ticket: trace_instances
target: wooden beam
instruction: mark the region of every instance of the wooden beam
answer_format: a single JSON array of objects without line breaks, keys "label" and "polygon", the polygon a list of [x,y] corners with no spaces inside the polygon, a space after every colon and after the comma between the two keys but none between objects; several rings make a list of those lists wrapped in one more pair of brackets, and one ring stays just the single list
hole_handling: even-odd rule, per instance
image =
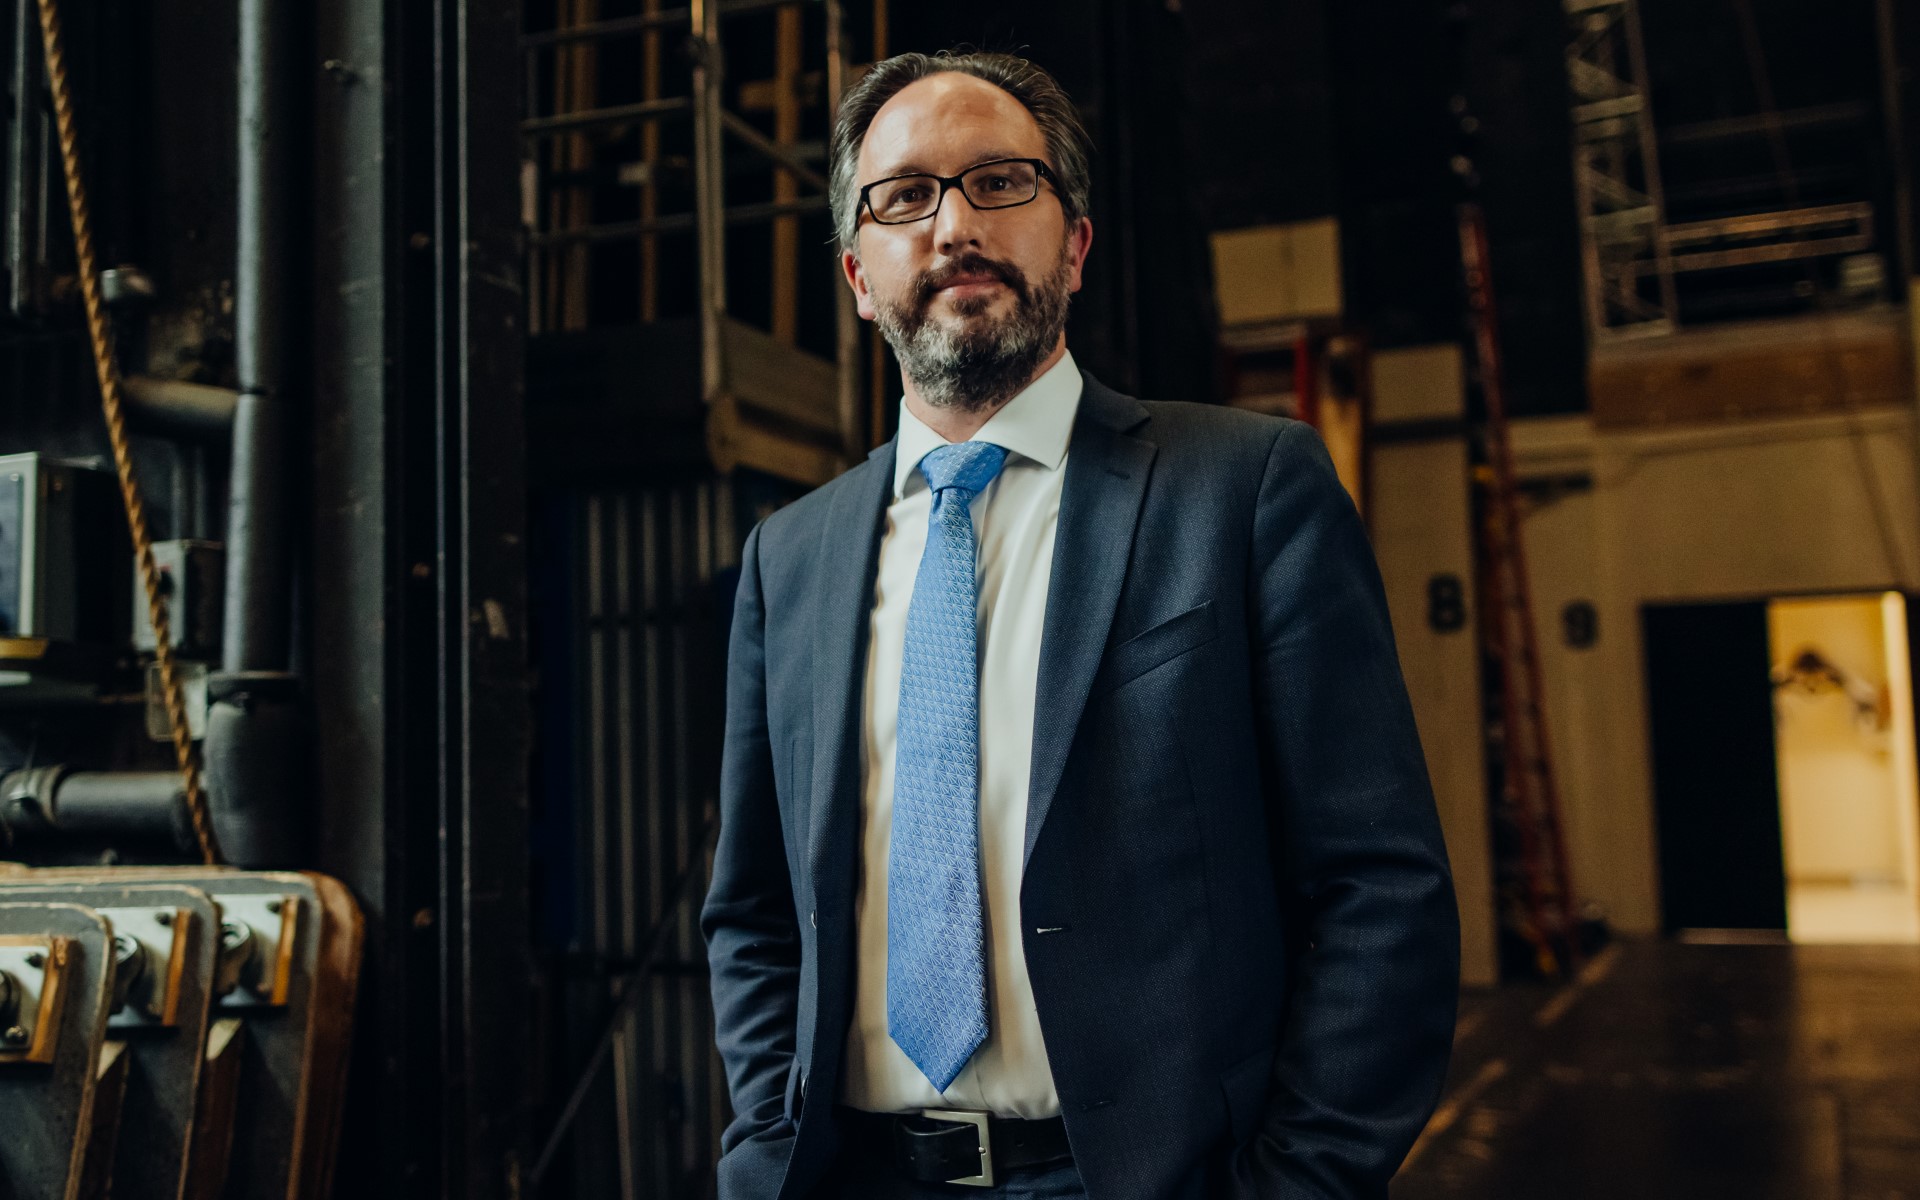
[{"label": "wooden beam", "polygon": [[[544,297],[542,330],[584,329],[588,320],[588,246],[584,243],[568,243],[547,252],[549,288]],[[589,41],[565,46],[555,53],[554,114],[579,112],[594,107],[597,90],[598,47]],[[582,227],[591,220],[590,190],[571,181],[549,189],[550,229],[564,230]],[[594,149],[591,138],[582,131],[554,138],[550,155],[551,171],[570,179],[579,179],[592,164]],[[596,20],[599,0],[560,0],[556,26],[564,29]]]},{"label": "wooden beam", "polygon": [[[644,224],[651,223],[658,215],[658,167],[660,159],[660,130],[658,120],[648,120],[641,125],[641,159],[645,167],[639,195],[640,221]],[[639,244],[640,288],[639,303],[640,321],[653,322],[658,316],[658,235],[650,232],[641,236]],[[649,28],[643,36],[641,62],[644,100],[659,100],[661,87],[661,34],[657,28]],[[643,0],[643,16],[650,18],[658,16],[661,0]]]},{"label": "wooden beam", "polygon": [[[795,5],[778,10],[774,88],[774,142],[786,149],[798,141],[801,129],[802,102],[798,93],[802,51],[803,11]],[[782,344],[793,345],[797,336],[799,245],[799,222],[794,216],[775,219],[772,228],[772,333]],[[775,168],[774,199],[777,204],[798,198],[798,183],[789,170]]]}]

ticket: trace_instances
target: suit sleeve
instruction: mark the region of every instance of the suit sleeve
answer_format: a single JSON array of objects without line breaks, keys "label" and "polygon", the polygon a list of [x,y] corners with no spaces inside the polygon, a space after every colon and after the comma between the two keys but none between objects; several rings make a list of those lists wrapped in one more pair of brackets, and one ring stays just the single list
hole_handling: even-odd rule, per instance
[{"label": "suit sleeve", "polygon": [[1386,1198],[1388,1183],[1437,1102],[1449,1058],[1457,1003],[1459,940],[1457,909],[1433,795],[1397,656],[1380,577],[1364,528],[1315,430],[1289,422],[1269,451],[1254,520],[1249,620],[1255,625],[1253,675],[1264,784],[1288,944],[1290,985],[1267,1104],[1258,1131],[1232,1158],[1228,1191],[1237,1200]]},{"label": "suit sleeve", "polygon": [[725,1068],[735,1118],[721,1137],[723,1157],[744,1142],[764,1143],[793,1135],[784,1111],[785,1084],[794,1057],[801,947],[782,832],[769,739],[765,687],[765,614],[758,560],[759,528],[754,528],[745,545],[729,643],[726,710],[719,803],[719,830],[712,879],[700,919],[709,957],[717,1046]]}]

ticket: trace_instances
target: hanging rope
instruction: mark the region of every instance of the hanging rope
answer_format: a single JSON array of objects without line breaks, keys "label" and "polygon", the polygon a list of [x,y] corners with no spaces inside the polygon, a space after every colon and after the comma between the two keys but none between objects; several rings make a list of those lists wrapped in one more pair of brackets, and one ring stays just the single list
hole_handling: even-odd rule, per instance
[{"label": "hanging rope", "polygon": [[197,754],[190,734],[182,687],[173,656],[167,605],[161,590],[142,498],[133,473],[124,421],[121,384],[99,282],[88,201],[81,177],[76,128],[56,0],[38,0],[38,11],[62,160],[80,282],[105,421],[156,643],[156,653],[173,747],[183,780],[188,811],[203,862],[216,865],[221,858],[208,813]]}]

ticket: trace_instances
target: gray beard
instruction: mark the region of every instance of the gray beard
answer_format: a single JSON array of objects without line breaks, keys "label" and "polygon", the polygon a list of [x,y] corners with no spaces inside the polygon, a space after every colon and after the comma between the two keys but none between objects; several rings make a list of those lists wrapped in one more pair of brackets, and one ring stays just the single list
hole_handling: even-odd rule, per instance
[{"label": "gray beard", "polygon": [[1016,295],[1013,311],[998,321],[979,319],[994,301],[991,295],[957,301],[952,307],[960,322],[930,320],[932,298],[918,282],[912,290],[918,305],[875,301],[875,321],[922,400],[933,407],[973,413],[992,409],[1011,399],[1030,382],[1037,367],[1057,345],[1067,319],[1071,258],[1065,251],[1051,276],[1030,287],[1021,276],[1005,280]]}]

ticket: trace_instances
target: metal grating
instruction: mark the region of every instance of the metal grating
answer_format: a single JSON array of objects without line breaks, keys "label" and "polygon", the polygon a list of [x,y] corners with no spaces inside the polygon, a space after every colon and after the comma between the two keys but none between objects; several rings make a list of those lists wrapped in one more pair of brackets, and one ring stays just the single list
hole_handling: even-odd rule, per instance
[{"label": "metal grating", "polygon": [[[729,1111],[714,1039],[698,907],[708,874],[724,702],[725,642],[739,549],[734,482],[706,478],[657,487],[579,492],[560,498],[570,579],[571,727],[569,773],[573,870],[551,882],[571,895],[548,897],[571,910],[571,937],[562,961],[579,969],[561,988],[566,1016],[558,1054],[565,1067],[586,1063],[591,1090],[565,1137],[569,1171],[553,1170],[543,1195],[691,1198],[712,1195],[711,1167]],[[611,1014],[617,1013],[606,1058],[591,1057]],[[624,1008],[618,1002],[628,986],[641,989]]]}]

